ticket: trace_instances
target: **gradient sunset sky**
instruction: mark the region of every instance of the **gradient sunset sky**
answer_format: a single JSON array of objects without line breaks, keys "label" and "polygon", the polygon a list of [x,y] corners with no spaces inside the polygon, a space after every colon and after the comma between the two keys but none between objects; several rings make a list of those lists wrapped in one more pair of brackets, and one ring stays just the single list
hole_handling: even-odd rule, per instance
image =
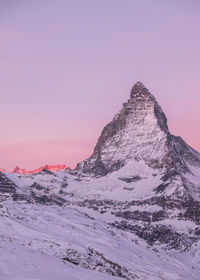
[{"label": "gradient sunset sky", "polygon": [[170,130],[173,134],[181,136],[190,145],[200,151],[200,0],[194,0],[62,0],[0,0],[0,88],[1,92],[0,111],[0,168],[12,169],[16,164],[24,168],[31,169],[46,164],[64,163],[72,167],[90,155],[104,125],[111,120],[128,98],[133,84],[138,81],[142,81],[158,101],[166,114]]}]

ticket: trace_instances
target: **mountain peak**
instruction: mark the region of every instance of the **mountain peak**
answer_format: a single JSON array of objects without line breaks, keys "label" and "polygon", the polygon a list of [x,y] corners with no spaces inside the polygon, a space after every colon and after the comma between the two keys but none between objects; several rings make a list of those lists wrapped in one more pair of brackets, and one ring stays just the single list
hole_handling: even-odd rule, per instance
[{"label": "mountain peak", "polygon": [[[131,91],[131,96],[129,100],[123,104],[122,109],[114,117],[112,121],[105,126],[98,140],[93,153],[88,159],[77,165],[75,170],[82,174],[91,174],[95,176],[104,176],[123,167],[130,162],[143,162],[147,166],[152,168],[163,174],[168,178],[173,174],[178,174],[179,170],[184,173],[189,172],[188,163],[195,166],[200,164],[200,156],[195,154],[185,142],[170,134],[167,124],[167,118],[155,98],[141,82],[137,82],[133,87]],[[188,160],[185,160],[186,156]]]},{"label": "mountain peak", "polygon": [[132,98],[137,97],[145,97],[149,94],[150,94],[148,90],[144,85],[142,82],[138,81],[132,88],[130,97]]},{"label": "mountain peak", "polygon": [[111,122],[105,126],[101,134],[95,147],[94,152],[90,157],[82,163],[78,165],[76,169],[83,173],[91,173],[98,176],[102,176],[119,169],[125,165],[130,160],[137,161],[142,160],[149,166],[156,168],[161,169],[166,165],[166,158],[168,158],[168,147],[167,139],[170,134],[167,125],[167,120],[164,113],[154,97],[141,82],[138,82],[132,87],[130,99],[124,103],[122,109],[116,114]]}]

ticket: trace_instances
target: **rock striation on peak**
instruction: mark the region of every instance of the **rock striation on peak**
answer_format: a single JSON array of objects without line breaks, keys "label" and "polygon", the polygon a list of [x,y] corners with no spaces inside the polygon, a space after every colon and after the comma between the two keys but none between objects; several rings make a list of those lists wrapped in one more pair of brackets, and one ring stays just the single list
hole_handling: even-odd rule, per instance
[{"label": "rock striation on peak", "polygon": [[144,84],[138,81],[132,88],[130,96],[130,98],[139,97],[145,97],[149,95],[150,95],[150,94],[148,90],[144,85]]}]

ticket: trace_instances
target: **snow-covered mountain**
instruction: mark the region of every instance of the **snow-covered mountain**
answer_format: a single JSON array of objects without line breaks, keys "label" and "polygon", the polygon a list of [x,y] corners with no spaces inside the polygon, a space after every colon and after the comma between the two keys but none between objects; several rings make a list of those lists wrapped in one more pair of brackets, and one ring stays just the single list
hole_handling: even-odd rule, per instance
[{"label": "snow-covered mountain", "polygon": [[123,107],[110,123],[104,128],[91,157],[77,166],[77,170],[81,170],[81,173],[103,176],[111,172],[119,169],[125,165],[131,160],[142,161],[147,165],[169,177],[174,175],[176,173],[183,173],[190,172],[189,164],[190,165],[195,167],[200,165],[200,154],[195,151],[184,142],[180,137],[176,137],[170,134],[167,124],[167,119],[161,108],[151,93],[146,89],[142,83],[138,82],[132,87],[130,98],[127,102],[123,104]]},{"label": "snow-covered mountain", "polygon": [[68,169],[51,171],[44,167],[39,173],[29,174],[22,172],[6,173],[0,172],[0,211],[1,215],[0,228],[0,245],[5,257],[0,257],[0,279],[74,279],[163,279],[186,280],[199,279],[200,243],[200,154],[184,142],[182,138],[171,135],[168,128],[165,115],[154,97],[145,87],[142,83],[138,82],[132,88],[130,98],[116,116],[103,130],[92,155],[73,170]]}]

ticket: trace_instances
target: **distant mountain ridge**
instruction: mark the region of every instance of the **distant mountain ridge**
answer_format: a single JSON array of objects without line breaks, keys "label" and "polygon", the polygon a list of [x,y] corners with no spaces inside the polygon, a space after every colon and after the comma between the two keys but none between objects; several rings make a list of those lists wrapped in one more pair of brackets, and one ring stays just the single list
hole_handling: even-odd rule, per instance
[{"label": "distant mountain ridge", "polygon": [[0,172],[7,173],[14,173],[27,175],[32,174],[36,174],[42,171],[42,170],[46,170],[50,172],[55,172],[67,169],[69,167],[66,165],[62,164],[58,164],[56,165],[45,165],[33,170],[29,170],[21,168],[17,166],[10,172],[9,172],[4,169],[0,168]]}]

